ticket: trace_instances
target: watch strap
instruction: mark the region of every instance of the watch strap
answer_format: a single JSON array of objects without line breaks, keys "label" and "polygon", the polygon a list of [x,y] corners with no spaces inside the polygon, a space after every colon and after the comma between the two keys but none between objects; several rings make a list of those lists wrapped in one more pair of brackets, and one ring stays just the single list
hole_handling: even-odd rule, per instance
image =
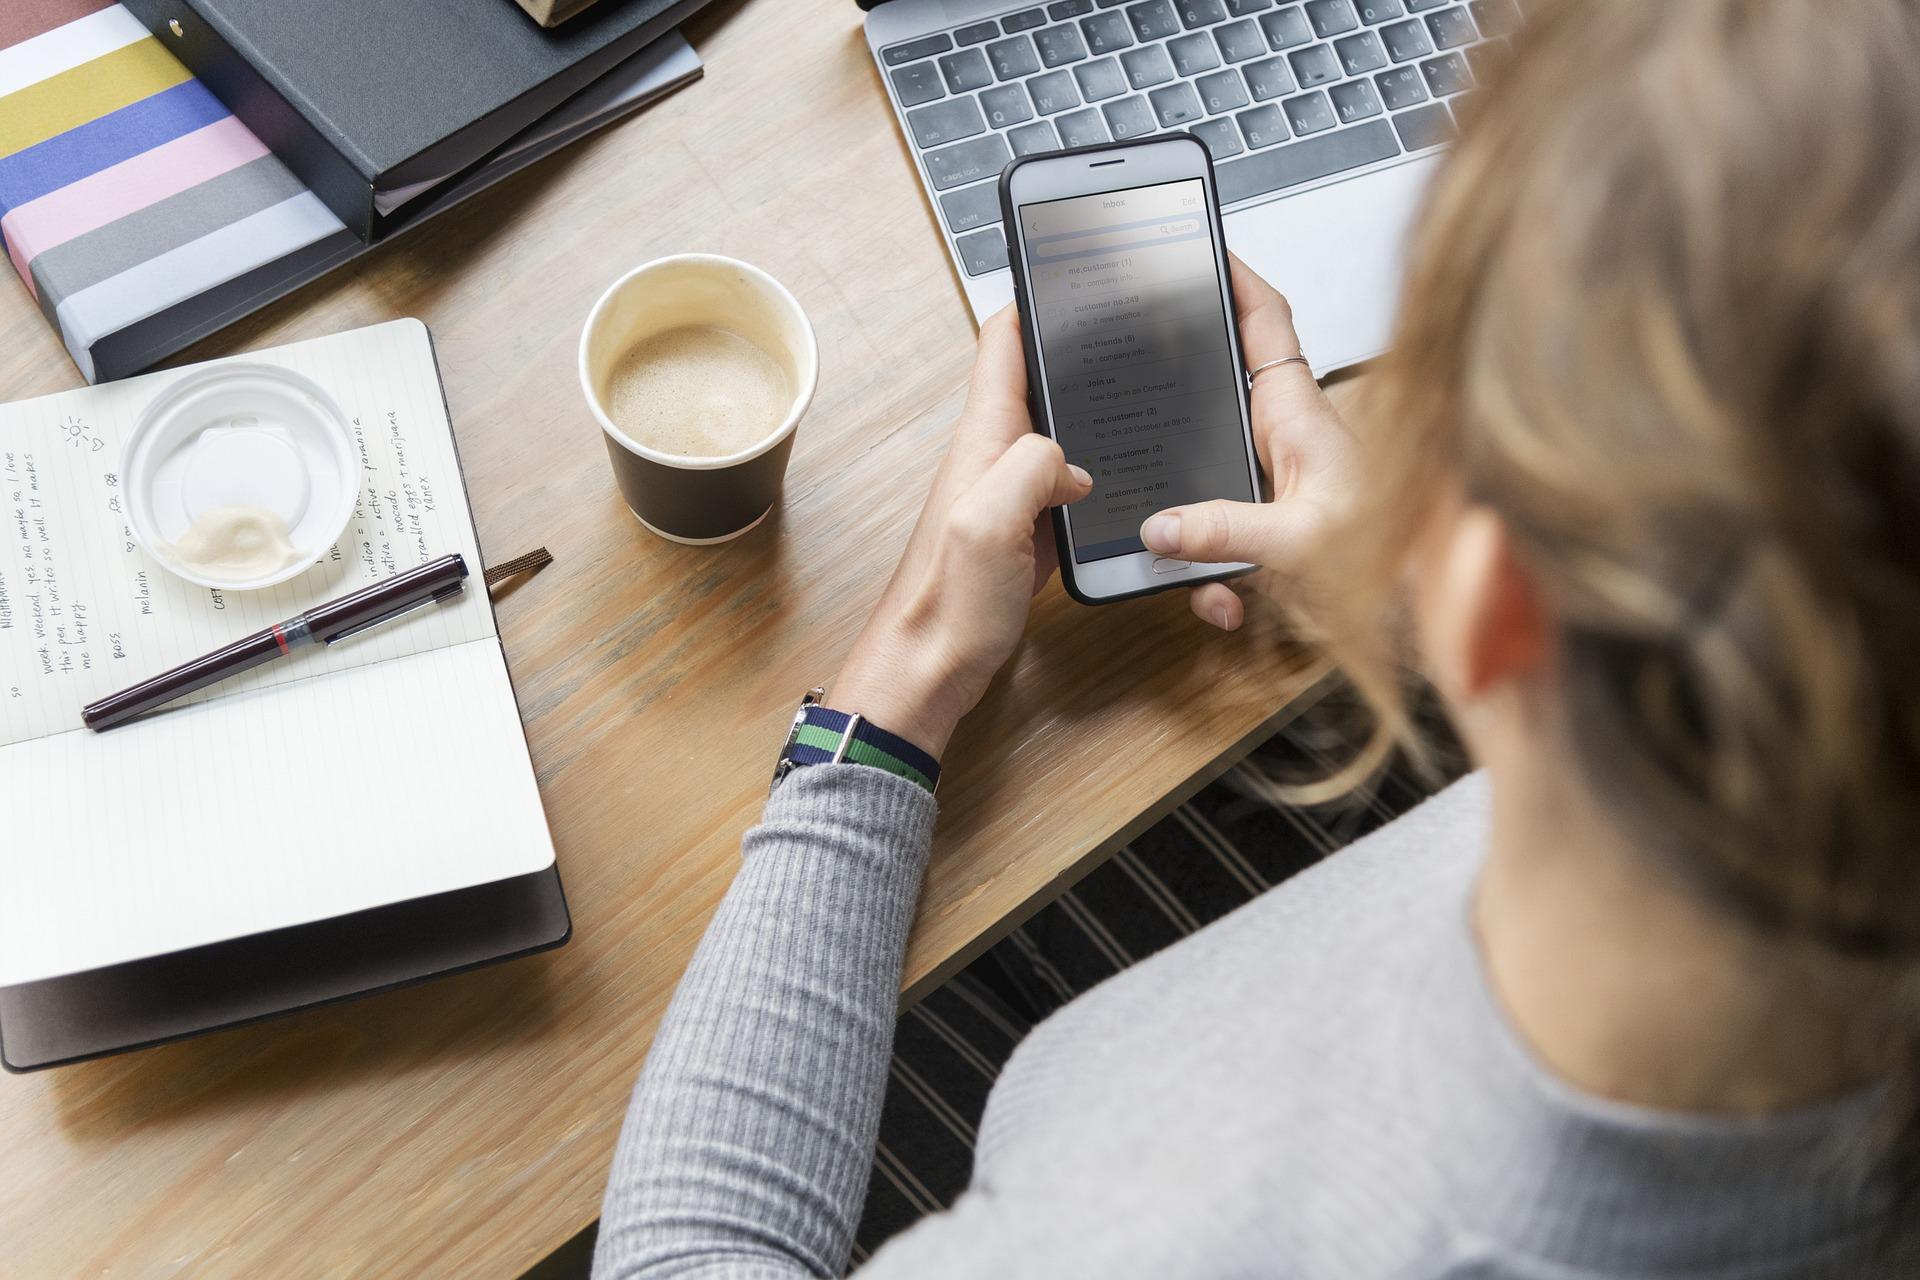
[{"label": "watch strap", "polygon": [[941,766],[930,754],[902,738],[862,718],[810,701],[799,710],[783,756],[776,782],[796,767],[830,763],[854,763],[878,768],[913,782],[931,793],[936,790]]}]

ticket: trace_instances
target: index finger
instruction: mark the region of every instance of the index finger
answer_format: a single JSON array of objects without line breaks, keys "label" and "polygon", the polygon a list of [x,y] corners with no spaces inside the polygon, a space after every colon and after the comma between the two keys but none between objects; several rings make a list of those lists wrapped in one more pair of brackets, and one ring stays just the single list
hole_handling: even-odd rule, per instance
[{"label": "index finger", "polygon": [[1290,305],[1280,292],[1229,251],[1228,256],[1243,354],[1250,371],[1265,363],[1301,353],[1300,342],[1294,326]]},{"label": "index finger", "polygon": [[1027,375],[1020,324],[1014,306],[1010,304],[994,314],[981,326],[967,400],[967,418],[990,422],[1005,445],[1031,429],[1027,408]]}]

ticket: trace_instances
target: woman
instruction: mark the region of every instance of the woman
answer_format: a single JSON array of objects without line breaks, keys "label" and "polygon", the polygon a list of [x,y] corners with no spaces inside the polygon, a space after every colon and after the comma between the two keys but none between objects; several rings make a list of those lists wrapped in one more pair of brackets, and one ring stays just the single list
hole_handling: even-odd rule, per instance
[{"label": "woman", "polygon": [[[1486,98],[1422,219],[1400,337],[1357,441],[1297,364],[1261,376],[1253,407],[1277,497],[1270,505],[1209,504],[1153,516],[1142,537],[1165,555],[1260,562],[1397,727],[1391,639],[1408,631],[1480,771],[1389,827],[1067,1006],[1021,1045],[990,1097],[970,1192],[884,1247],[861,1275],[1764,1276],[1920,1274],[1910,997],[1920,934],[1920,164],[1920,31],[1906,2],[1624,1],[1530,8],[1526,49]],[[935,814],[928,792],[874,767],[799,768],[775,794],[645,1065],[606,1196],[600,1274],[831,1274],[843,1268],[872,1153],[902,951]],[[1089,487],[1027,424],[1016,326],[1004,315],[986,325],[966,413],[899,570],[828,698],[936,755],[1020,636],[1033,583],[1048,567],[1033,519]],[[1298,350],[1284,301],[1244,269],[1234,279],[1250,366]],[[1200,618],[1232,630],[1246,604],[1218,583],[1193,593]]]}]

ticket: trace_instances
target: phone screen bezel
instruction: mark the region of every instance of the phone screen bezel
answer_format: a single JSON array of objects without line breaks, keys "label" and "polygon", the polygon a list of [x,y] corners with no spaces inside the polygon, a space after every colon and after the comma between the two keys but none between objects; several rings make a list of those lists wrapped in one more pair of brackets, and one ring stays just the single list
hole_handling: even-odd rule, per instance
[{"label": "phone screen bezel", "polygon": [[[1019,263],[1017,279],[1030,280],[1023,208],[1052,201],[1199,179],[1204,185],[1206,214],[1222,305],[1227,319],[1229,358],[1237,371],[1245,368],[1233,306],[1230,275],[1212,170],[1203,144],[1189,135],[1162,136],[1149,141],[1093,148],[1034,158],[1018,163],[1007,176],[1007,202],[1013,215],[1007,232]],[[1241,563],[1192,563],[1178,568],[1147,550],[1083,562],[1072,559],[1075,548],[1071,507],[1060,513],[1064,531],[1063,570],[1076,594],[1095,599],[1117,598],[1246,572],[1254,566]],[[1035,349],[1029,355],[1031,370],[1039,376],[1032,393],[1043,429],[1056,440],[1053,406],[1046,385],[1046,355],[1035,324],[1027,323],[1026,332]],[[1252,434],[1249,397],[1244,378],[1234,379],[1251,499],[1258,502],[1263,494],[1257,456]]]}]

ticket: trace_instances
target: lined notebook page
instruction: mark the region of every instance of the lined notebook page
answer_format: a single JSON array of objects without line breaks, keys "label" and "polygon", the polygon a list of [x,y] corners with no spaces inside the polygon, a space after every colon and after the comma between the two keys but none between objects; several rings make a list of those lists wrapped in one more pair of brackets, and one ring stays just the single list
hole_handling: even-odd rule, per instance
[{"label": "lined notebook page", "polygon": [[[484,584],[475,536],[427,333],[417,321],[401,321],[240,357],[292,367],[329,389],[353,425],[362,458],[360,503],[344,537],[317,566],[280,587],[253,593],[216,593],[176,580],[132,544],[119,510],[118,459],[139,410],[182,370],[0,408],[0,986],[76,972],[538,871],[554,857]],[[77,727],[82,704],[336,596],[452,551],[466,555],[472,576],[458,601],[417,611],[332,648],[304,650],[104,735]]]},{"label": "lined notebook page", "polygon": [[254,689],[111,733],[72,732],[0,748],[0,774],[12,803],[0,857],[0,987],[95,968],[537,871],[552,863],[552,850],[499,642],[484,639],[316,679]]},{"label": "lined notebook page", "polygon": [[0,746],[77,728],[82,705],[328,600],[447,553],[462,553],[475,577],[459,600],[415,612],[336,647],[268,665],[194,697],[199,700],[315,676],[494,634],[493,618],[478,579],[480,559],[427,331],[417,320],[402,320],[234,358],[281,365],[307,375],[333,395],[356,435],[362,466],[359,503],[345,534],[313,568],[277,588],[241,593],[211,591],[177,579],[134,544],[125,519],[119,473],[124,447],[142,408],[186,371],[176,370],[0,407]]}]

